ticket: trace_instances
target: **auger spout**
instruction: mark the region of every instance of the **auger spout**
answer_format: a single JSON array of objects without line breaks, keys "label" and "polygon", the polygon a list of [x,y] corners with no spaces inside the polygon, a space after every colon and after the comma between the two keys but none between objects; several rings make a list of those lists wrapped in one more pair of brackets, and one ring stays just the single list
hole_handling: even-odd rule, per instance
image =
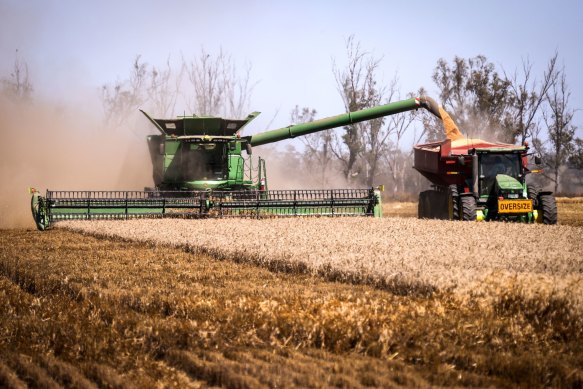
[{"label": "auger spout", "polygon": [[258,146],[313,133],[320,131],[336,128],[386,116],[392,115],[421,108],[424,108],[436,116],[441,119],[437,103],[432,99],[428,97],[420,97],[394,102],[379,106],[346,113],[317,120],[311,122],[293,125],[257,134],[251,136],[249,141],[252,146]]}]

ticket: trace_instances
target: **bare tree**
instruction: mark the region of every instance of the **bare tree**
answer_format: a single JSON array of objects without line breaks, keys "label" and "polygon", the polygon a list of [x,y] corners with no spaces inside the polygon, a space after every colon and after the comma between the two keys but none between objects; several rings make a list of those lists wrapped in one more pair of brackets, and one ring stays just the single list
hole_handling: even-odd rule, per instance
[{"label": "bare tree", "polygon": [[[157,116],[168,117],[176,116],[176,110],[186,107],[194,114],[203,115],[216,115],[238,117],[243,117],[249,104],[253,86],[250,80],[250,66],[246,67],[243,76],[239,77],[236,67],[230,57],[221,52],[216,58],[202,50],[200,56],[188,61],[183,57],[179,67],[173,67],[169,56],[164,66],[158,67],[142,61],[141,56],[136,56],[127,79],[118,80],[114,83],[102,85],[101,96],[106,122],[118,128],[127,123],[128,118],[137,112],[139,107]],[[185,86],[185,73],[189,77]]]},{"label": "bare tree", "polygon": [[221,50],[216,57],[206,52],[203,47],[199,56],[188,63],[183,57],[183,63],[187,73],[193,93],[189,93],[185,98],[188,108],[197,115],[242,117],[247,109],[254,85],[250,81],[251,66],[247,66],[243,76],[239,77],[236,67],[231,57]]},{"label": "bare tree", "polygon": [[565,72],[563,68],[559,73],[557,80],[545,95],[549,106],[543,112],[543,118],[548,130],[548,137],[547,146],[539,140],[536,144],[545,157],[545,163],[551,170],[552,174],[545,174],[554,184],[554,191],[558,192],[560,188],[560,175],[561,169],[567,162],[575,150],[576,144],[575,135],[577,128],[573,123],[573,119],[575,112],[569,105],[569,101],[571,93],[567,84]]},{"label": "bare tree", "polygon": [[8,78],[3,78],[0,80],[1,90],[4,95],[11,99],[22,102],[30,101],[31,97],[32,97],[33,87],[29,77],[28,64],[24,61],[20,60],[18,50],[16,50],[13,70]]},{"label": "bare tree", "polygon": [[[371,89],[366,87],[366,81],[365,77],[366,67],[375,67],[374,61],[365,64],[367,58],[367,54],[362,52],[360,45],[354,41],[354,36],[350,36],[346,43],[347,56],[349,61],[347,69],[340,71],[334,64],[334,70],[339,92],[343,100],[347,112],[353,111],[364,108],[371,96],[362,95],[362,92],[373,92]],[[362,148],[359,132],[362,127],[357,124],[344,127],[345,132],[342,136],[340,141],[338,136],[335,132],[333,135],[334,140],[332,150],[334,154],[343,164],[343,172],[346,179],[348,179],[354,174],[353,169]]]},{"label": "bare tree", "polygon": [[[382,99],[384,91],[376,86],[376,72],[381,60],[373,57],[368,53],[363,51],[359,43],[355,41],[354,36],[350,36],[347,40],[346,45],[348,64],[346,69],[340,71],[334,64],[334,71],[339,91],[347,111],[351,112],[378,105]],[[359,158],[364,149],[363,140],[367,139],[367,133],[370,146],[371,142],[378,150],[380,145],[378,135],[384,119],[380,118],[351,125],[344,127],[345,133],[339,138],[337,133],[333,133],[332,152],[342,164],[344,176],[348,180],[359,175],[365,179],[360,177],[359,181],[367,180],[359,169],[355,169]],[[368,175],[370,177],[374,177],[373,173]],[[366,165],[364,169],[368,170]]]},{"label": "bare tree", "polygon": [[168,57],[165,68],[152,67],[149,73],[149,77],[147,89],[147,93],[150,109],[153,114],[163,117],[168,117],[174,115],[178,98],[180,94],[180,88],[184,72],[184,67],[181,67],[179,71],[175,74],[169,59]]},{"label": "bare tree", "polygon": [[[392,189],[392,197],[396,198],[398,193],[404,191],[405,187],[405,179],[407,172],[406,168],[408,160],[412,158],[412,151],[406,153],[402,149],[402,141],[411,128],[416,118],[416,112],[403,113],[398,115],[393,115],[387,118],[388,123],[386,125],[384,135],[385,139],[382,141],[385,143],[384,150],[379,149],[379,153],[376,153],[377,165],[379,157],[384,156],[393,184]],[[400,95],[397,88],[395,78],[389,89],[389,101],[400,100]]]},{"label": "bare tree", "polygon": [[[392,177],[401,177],[403,173],[399,158],[401,142],[413,122],[413,115],[401,114],[370,120],[345,127],[345,133],[340,139],[336,134],[331,144],[333,153],[342,163],[344,167],[344,176],[349,179],[356,174],[357,180],[369,186],[373,186],[383,166],[383,162],[387,162]],[[392,79],[388,87],[378,86],[378,72],[381,60],[362,50],[352,35],[347,41],[346,47],[348,59],[348,67],[342,71],[334,69],[339,91],[343,99],[347,111],[354,111],[376,106],[400,99],[397,76]]]},{"label": "bare tree", "polygon": [[[333,130],[326,130],[302,136],[298,138],[304,144],[305,150],[303,154],[304,162],[313,176],[316,171],[316,178],[322,187],[328,186],[329,171],[332,159],[331,145],[332,141],[332,134]],[[313,121],[317,113],[315,109],[304,107],[300,110],[299,106],[296,106],[291,113],[291,121],[296,124],[309,122]]]},{"label": "bare tree", "polygon": [[543,103],[550,88],[556,81],[558,75],[556,65],[558,57],[558,51],[550,60],[547,67],[540,82],[532,75],[532,65],[528,59],[522,61],[522,70],[520,74],[516,71],[510,76],[504,71],[505,78],[510,81],[509,88],[510,88],[511,114],[506,126],[512,129],[512,142],[522,144],[529,138],[531,138],[538,124],[539,116]]},{"label": "bare tree", "polygon": [[125,124],[129,115],[137,111],[147,99],[147,94],[145,90],[148,75],[147,68],[147,64],[141,61],[141,56],[137,55],[135,58],[131,69],[129,78],[127,80],[117,81],[112,85],[104,84],[101,89],[102,93],[101,97],[107,123],[116,127]]},{"label": "bare tree", "polygon": [[574,148],[572,153],[569,159],[569,163],[572,167],[576,169],[583,170],[583,139],[579,138],[576,138],[574,142]]}]

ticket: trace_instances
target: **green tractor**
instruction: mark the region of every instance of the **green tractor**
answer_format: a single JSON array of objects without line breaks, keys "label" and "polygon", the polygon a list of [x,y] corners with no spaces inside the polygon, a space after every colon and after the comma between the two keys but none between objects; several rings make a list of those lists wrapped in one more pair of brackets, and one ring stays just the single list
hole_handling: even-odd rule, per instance
[{"label": "green tractor", "polygon": [[270,190],[268,184],[265,159],[252,160],[251,154],[254,147],[321,131],[346,126],[363,121],[423,108],[438,116],[435,103],[432,99],[424,97],[409,99],[330,117],[303,124],[293,125],[244,137],[240,132],[260,113],[254,112],[244,119],[227,119],[216,117],[185,116],[174,119],[154,119],[142,111],[160,133],[147,137],[153,168],[154,187],[139,191],[47,191],[45,196],[41,196],[36,190],[32,189],[32,214],[39,230],[48,229],[55,221],[70,219],[122,219],[146,217],[231,217],[322,216],[382,216],[380,188],[317,190]]},{"label": "green tractor", "polygon": [[[509,144],[488,142],[478,139],[469,139],[458,137],[439,142],[416,145],[414,149],[415,155],[414,168],[430,181],[434,187],[430,190],[421,192],[419,196],[418,214],[419,218],[429,218],[459,220],[495,220],[557,224],[557,209],[555,199],[552,192],[542,191],[534,185],[526,183],[527,174],[538,171],[528,169],[528,145],[517,146]],[[540,158],[536,157],[535,164],[540,164]]]}]

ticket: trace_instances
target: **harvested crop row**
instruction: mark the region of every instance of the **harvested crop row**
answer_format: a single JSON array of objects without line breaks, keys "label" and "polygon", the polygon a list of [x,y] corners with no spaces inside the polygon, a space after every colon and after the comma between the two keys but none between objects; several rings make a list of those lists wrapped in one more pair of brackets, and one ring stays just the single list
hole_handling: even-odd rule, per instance
[{"label": "harvested crop row", "polygon": [[425,220],[406,218],[374,219],[361,218],[305,218],[301,219],[239,220],[194,220],[172,219],[114,221],[70,221],[58,223],[61,227],[98,235],[159,244],[168,244],[187,248],[192,251],[209,253],[217,257],[255,263],[272,268],[282,268],[293,271],[302,271],[348,281],[378,283],[400,293],[426,292],[436,289],[463,292],[491,292],[519,281],[521,291],[538,294],[568,294],[571,301],[580,305],[583,295],[583,242],[580,238],[582,230],[578,227],[491,223],[471,223]]}]

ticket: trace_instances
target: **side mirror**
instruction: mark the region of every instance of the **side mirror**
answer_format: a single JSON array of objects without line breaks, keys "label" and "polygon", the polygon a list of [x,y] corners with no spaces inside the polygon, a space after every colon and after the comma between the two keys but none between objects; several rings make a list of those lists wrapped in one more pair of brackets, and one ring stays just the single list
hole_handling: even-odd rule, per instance
[{"label": "side mirror", "polygon": [[540,156],[536,155],[534,159],[536,165],[538,165],[542,164],[542,160]]},{"label": "side mirror", "polygon": [[247,154],[250,156],[252,155],[252,147],[250,143],[246,143],[245,145]]}]

